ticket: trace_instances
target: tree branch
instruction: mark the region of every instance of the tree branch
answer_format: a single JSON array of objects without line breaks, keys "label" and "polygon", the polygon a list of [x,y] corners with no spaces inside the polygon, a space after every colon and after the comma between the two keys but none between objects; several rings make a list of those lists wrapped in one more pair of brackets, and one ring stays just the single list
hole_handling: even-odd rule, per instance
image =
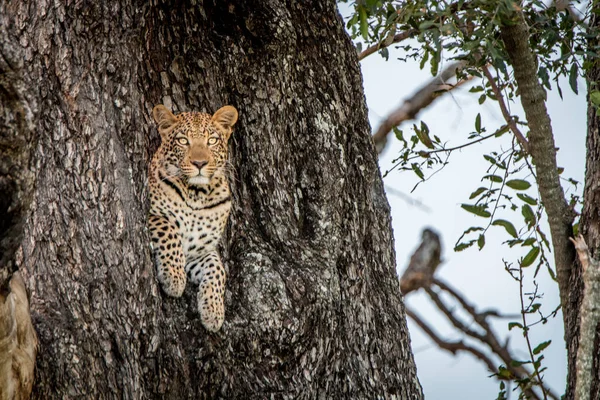
[{"label": "tree branch", "polygon": [[[400,281],[403,294],[406,295],[411,292],[423,288],[437,307],[457,330],[486,346],[503,362],[507,370],[519,381],[524,382],[527,377],[531,382],[538,385],[544,394],[555,400],[560,398],[544,386],[539,376],[536,381],[528,370],[522,365],[513,365],[515,358],[508,349],[508,345],[502,345],[487,319],[495,314],[488,312],[478,312],[475,307],[456,290],[449,285],[434,276],[440,263],[441,257],[440,237],[430,229],[424,229],[422,236],[422,241],[411,257],[411,261],[404,272]],[[407,313],[439,347],[454,354],[458,351],[464,351],[469,352],[486,364],[490,370],[499,375],[498,369],[491,362],[491,358],[484,354],[478,349],[465,344],[461,341],[455,342],[444,341],[417,315],[407,307]],[[437,291],[433,289],[432,285],[451,296],[473,320],[478,327],[473,330],[471,321],[465,322],[455,314],[455,309],[446,304]],[[540,397],[529,384],[525,383],[521,388],[529,398],[540,399]],[[500,374],[497,379],[501,379]]]},{"label": "tree branch", "polygon": [[[478,313],[475,308],[466,301],[463,297],[453,290],[447,292],[457,299],[463,308],[483,330],[483,334],[479,333],[474,330],[469,328],[468,325],[455,316],[453,311],[444,303],[439,294],[430,288],[425,288],[425,290],[437,307],[458,330],[488,346],[492,352],[498,356],[506,366],[506,369],[521,380],[526,377],[531,377],[531,374],[523,365],[515,366],[511,363],[515,359],[506,346],[501,345],[496,335],[483,314]],[[538,382],[541,387],[542,391],[555,400],[560,399],[557,395],[551,392],[549,388],[543,386],[541,382]],[[523,389],[526,394],[531,397],[540,398],[530,387],[524,387]],[[447,284],[442,283],[438,278],[433,281],[440,289],[449,288]]]},{"label": "tree branch", "polygon": [[484,74],[488,80],[490,84],[491,88],[495,95],[499,104],[502,114],[505,120],[525,152],[529,153],[529,145],[525,137],[519,129],[517,125],[512,116],[511,116],[505,103],[503,95],[496,83],[486,64],[482,68]]},{"label": "tree branch", "polygon": [[457,72],[466,66],[466,61],[461,61],[450,65],[439,75],[417,91],[413,96],[406,100],[382,122],[373,136],[373,140],[379,153],[384,149],[387,143],[387,136],[394,127],[407,120],[414,119],[420,110],[428,106],[443,93],[448,92],[464,84],[472,79],[472,76],[462,80],[453,85],[448,84],[447,81],[456,76]]},{"label": "tree branch", "polygon": [[363,60],[363,59],[372,54],[393,44],[398,43],[404,40],[409,38],[413,35],[419,31],[415,29],[411,29],[400,33],[393,36],[391,40],[385,40],[375,45],[373,45],[362,51],[358,56],[359,61]]},{"label": "tree branch", "polygon": [[434,330],[417,315],[410,307],[406,306],[406,313],[440,348],[449,352],[455,355],[460,351],[462,351],[470,353],[485,364],[490,372],[497,374],[498,370],[491,358],[490,358],[477,348],[470,346],[461,341],[452,342],[441,339]]},{"label": "tree branch", "polygon": [[594,378],[593,370],[594,348],[594,343],[597,325],[600,321],[600,310],[597,305],[600,304],[600,263],[589,255],[589,250],[583,236],[579,235],[576,239],[570,238],[576,249],[582,269],[582,276],[584,284],[584,288],[580,310],[580,327],[579,344],[576,362],[576,379],[575,398],[579,400],[589,400],[591,397],[591,385]]}]

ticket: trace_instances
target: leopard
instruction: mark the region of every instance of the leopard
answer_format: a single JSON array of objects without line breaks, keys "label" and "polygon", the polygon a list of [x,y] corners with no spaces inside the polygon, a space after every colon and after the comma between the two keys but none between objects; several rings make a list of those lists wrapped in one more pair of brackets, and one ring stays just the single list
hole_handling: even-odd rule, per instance
[{"label": "leopard", "polygon": [[158,280],[165,295],[177,298],[183,295],[188,280],[197,285],[197,306],[203,326],[211,333],[221,330],[225,316],[225,289],[227,273],[220,256],[218,248],[229,218],[232,198],[228,179],[231,171],[228,155],[228,142],[238,118],[238,111],[232,106],[226,105],[212,114],[197,112],[182,112],[176,115],[161,103],[154,107],[152,113],[160,134],[161,142],[150,163],[148,176],[150,204],[148,223]]}]

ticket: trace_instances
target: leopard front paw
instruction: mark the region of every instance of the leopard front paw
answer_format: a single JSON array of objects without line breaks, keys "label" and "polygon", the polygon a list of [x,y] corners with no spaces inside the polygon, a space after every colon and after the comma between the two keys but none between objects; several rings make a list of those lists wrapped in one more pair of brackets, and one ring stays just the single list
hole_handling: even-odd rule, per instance
[{"label": "leopard front paw", "polygon": [[169,296],[178,298],[182,296],[186,286],[186,277],[185,273],[179,274],[167,270],[162,273],[159,273],[158,279],[161,284],[162,290]]},{"label": "leopard front paw", "polygon": [[198,308],[203,326],[208,330],[212,332],[217,332],[221,327],[224,321],[224,300],[221,295],[215,294],[204,296],[202,292],[198,292]]}]

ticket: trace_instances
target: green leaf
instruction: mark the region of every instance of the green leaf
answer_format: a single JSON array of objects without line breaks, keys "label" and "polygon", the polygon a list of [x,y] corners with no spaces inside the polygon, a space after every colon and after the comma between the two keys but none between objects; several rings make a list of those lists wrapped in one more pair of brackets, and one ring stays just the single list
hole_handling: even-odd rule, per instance
[{"label": "green leaf", "polygon": [[500,183],[503,181],[502,177],[501,177],[497,175],[487,175],[483,177],[482,180],[484,179],[488,179],[493,182]]},{"label": "green leaf", "polygon": [[360,22],[360,31],[363,38],[366,42],[368,39],[368,29],[367,18],[367,14],[366,10],[364,6],[359,5],[358,7],[358,11]]},{"label": "green leaf", "polygon": [[550,79],[547,69],[544,67],[540,67],[539,72],[538,70],[538,75],[542,81],[543,85],[549,90],[551,89],[550,83],[549,79]]},{"label": "green leaf", "polygon": [[547,270],[548,268],[548,272],[552,279],[552,280],[557,281],[556,276],[556,275],[553,269],[548,265]]},{"label": "green leaf", "polygon": [[532,209],[528,204],[524,204],[522,207],[521,212],[524,218],[526,223],[530,226],[536,225],[535,224],[537,220],[536,216]]},{"label": "green leaf", "polygon": [[480,187],[473,192],[471,194],[469,197],[469,199],[473,199],[478,196],[488,188],[482,187]]},{"label": "green leaf", "polygon": [[487,97],[485,94],[483,94],[479,97],[478,102],[480,105],[484,103]]},{"label": "green leaf", "polygon": [[417,164],[416,163],[412,163],[411,165],[412,169],[418,177],[422,180],[424,180],[424,176],[421,170]]},{"label": "green leaf", "polygon": [[501,379],[506,380],[510,380],[514,379],[514,375],[505,367],[500,365],[497,376]]},{"label": "green leaf", "polygon": [[515,190],[526,190],[531,187],[530,183],[524,180],[516,179],[512,180],[510,180],[506,182],[506,186],[507,186]]},{"label": "green leaf", "polygon": [[420,31],[424,31],[426,30],[435,24],[435,22],[431,20],[428,20],[421,23],[418,28]]},{"label": "green leaf", "polygon": [[422,70],[424,67],[429,58],[429,52],[430,51],[426,50],[421,60],[419,68]]},{"label": "green leaf", "polygon": [[493,165],[497,165],[497,163],[496,159],[488,155],[483,155],[484,159],[491,163]]},{"label": "green leaf", "polygon": [[517,193],[517,197],[526,203],[533,206],[537,206],[537,200],[531,197],[526,194],[522,193]]},{"label": "green leaf", "polygon": [[489,212],[485,210],[486,206],[480,205],[475,205],[461,204],[461,207],[467,211],[481,217],[488,218],[492,215]]},{"label": "green leaf", "polygon": [[504,133],[508,132],[510,128],[509,127],[508,125],[504,125],[496,131],[494,136],[497,137],[501,137]]},{"label": "green leaf", "polygon": [[498,220],[493,221],[492,225],[504,227],[508,234],[510,234],[512,237],[517,238],[518,236],[517,232],[514,226],[511,222],[504,220],[500,219],[496,219]]},{"label": "green leaf", "polygon": [[527,364],[531,363],[531,361],[525,361],[511,360],[511,366],[516,367],[518,367]]},{"label": "green leaf", "polygon": [[551,340],[546,341],[541,343],[533,349],[533,354],[537,355],[538,354],[548,347],[551,343]]},{"label": "green leaf", "polygon": [[457,252],[463,251],[464,250],[470,247],[474,244],[475,241],[473,240],[470,241],[465,243],[465,242],[458,244],[454,247],[454,251]]},{"label": "green leaf", "polygon": [[532,246],[536,241],[536,239],[532,237],[525,240],[522,244],[523,247],[530,246]]},{"label": "green leaf", "polygon": [[481,133],[481,116],[479,112],[476,117],[475,124],[475,128],[478,133]]},{"label": "green leaf", "polygon": [[427,125],[422,121],[421,122],[421,129],[415,130],[416,133],[419,139],[427,148],[434,149],[434,146],[429,135],[429,129]]},{"label": "green leaf", "polygon": [[432,54],[431,65],[431,74],[432,76],[436,76],[438,72],[440,59],[441,57],[441,53],[439,52],[435,52]]},{"label": "green leaf", "polygon": [[578,74],[578,67],[576,63],[574,62],[571,67],[569,74],[569,83],[571,88],[575,94],[578,94],[578,88],[577,84]]},{"label": "green leaf", "polygon": [[533,247],[522,260],[520,265],[523,268],[530,266],[535,261],[538,256],[540,252],[540,248],[538,247]]},{"label": "green leaf", "polygon": [[541,303],[533,303],[530,308],[525,312],[527,313],[534,313],[538,311],[541,306]]},{"label": "green leaf", "polygon": [[485,236],[482,234],[480,234],[478,239],[477,242],[480,251],[485,245]]},{"label": "green leaf", "polygon": [[516,327],[521,328],[522,330],[523,326],[521,323],[515,322],[510,322],[509,321],[508,326],[509,331]]},{"label": "green leaf", "polygon": [[387,62],[389,59],[389,51],[387,47],[380,50],[381,57],[382,56]]},{"label": "green leaf", "polygon": [[392,129],[397,139],[401,141],[405,142],[404,138],[403,137],[403,131],[396,127]]}]

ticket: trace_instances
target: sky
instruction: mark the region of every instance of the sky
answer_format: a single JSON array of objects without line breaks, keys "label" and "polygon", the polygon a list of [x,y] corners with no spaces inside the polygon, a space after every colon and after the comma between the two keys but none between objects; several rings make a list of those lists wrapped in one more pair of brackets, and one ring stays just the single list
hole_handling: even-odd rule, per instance
[{"label": "sky", "polygon": [[[461,209],[460,204],[469,202],[469,196],[478,186],[489,164],[482,155],[495,149],[510,147],[511,136],[506,134],[499,140],[485,141],[452,154],[449,165],[410,194],[418,179],[413,172],[392,171],[384,179],[392,212],[398,275],[401,275],[412,253],[419,246],[422,228],[431,227],[441,235],[444,263],[439,267],[437,276],[458,290],[480,310],[492,308],[507,314],[520,314],[519,286],[504,269],[503,259],[515,262],[527,252],[519,248],[511,249],[501,243],[508,238],[502,227],[493,227],[486,235],[486,245],[481,252],[475,247],[459,253],[453,251],[454,244],[466,228],[484,223],[483,219]],[[427,399],[453,399],[470,400],[495,399],[498,393],[498,383],[482,363],[468,354],[455,356],[441,350],[409,319],[409,328],[420,381]],[[396,59],[403,53],[391,49],[389,62],[375,54],[363,60],[361,65],[371,125],[374,131],[385,117],[431,78],[428,67],[421,71],[417,62],[404,62]],[[476,114],[481,113],[482,123],[491,132],[504,123],[498,104],[489,100],[480,106],[478,96],[468,92],[469,84],[441,98],[418,115],[418,119],[401,125],[406,137],[410,137],[412,123],[426,122],[431,132],[451,146],[463,144],[473,130]],[[579,81],[580,95],[572,93],[567,82],[562,83],[563,95],[562,101],[555,89],[549,92],[547,105],[558,149],[558,165],[566,169],[562,175],[581,182],[576,192],[582,193],[585,163],[586,116],[585,82]],[[564,392],[566,376],[566,352],[563,337],[562,317],[560,313],[545,325],[539,324],[533,329],[530,336],[533,346],[550,339],[553,343],[545,351],[543,365],[547,367],[543,379],[559,395]],[[450,326],[424,293],[407,295],[406,304],[427,320],[444,339],[457,340],[462,337]],[[544,296],[542,311],[549,314],[559,304],[558,289],[546,271],[541,270],[535,280]],[[509,338],[515,356],[527,359],[526,344],[519,330],[508,331],[508,322],[519,319],[501,319],[494,323],[495,332],[502,338]],[[391,168],[402,147],[391,135],[387,148],[380,157],[380,168],[383,173]],[[399,191],[424,204],[426,209],[413,205],[393,192]],[[525,117],[519,103],[510,103],[511,113]],[[526,290],[533,289],[533,269],[526,269],[528,276]],[[506,213],[505,217],[517,223],[521,215]],[[342,16],[350,13],[341,7]],[[516,400],[517,392],[510,397]]]}]

